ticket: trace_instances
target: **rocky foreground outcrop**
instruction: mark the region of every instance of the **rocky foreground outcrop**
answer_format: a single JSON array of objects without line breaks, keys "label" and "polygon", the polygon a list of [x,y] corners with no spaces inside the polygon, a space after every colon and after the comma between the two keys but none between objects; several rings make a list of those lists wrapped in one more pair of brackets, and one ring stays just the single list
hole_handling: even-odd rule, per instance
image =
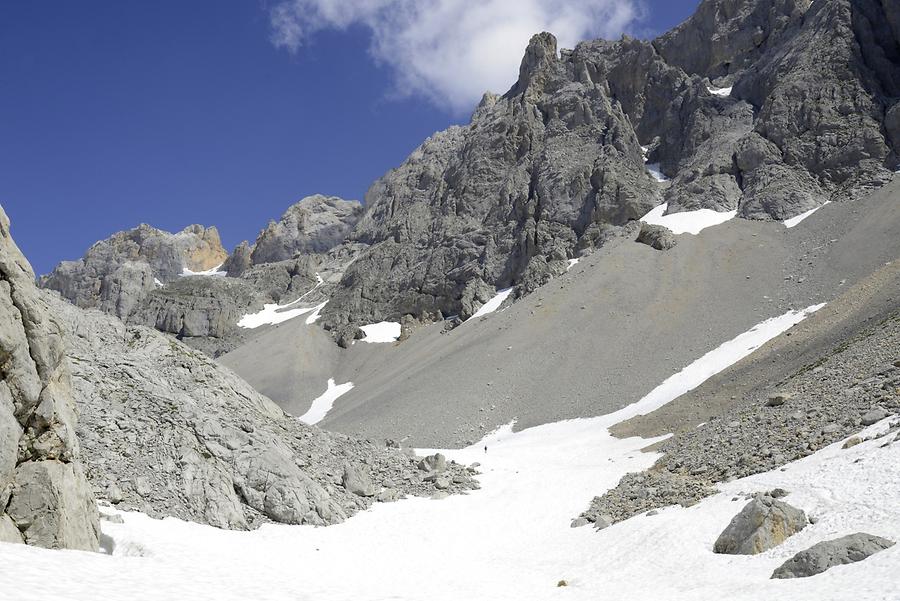
[{"label": "rocky foreground outcrop", "polygon": [[76,417],[70,378],[60,323],[52,315],[34,284],[34,275],[28,263],[11,238],[8,218],[0,206],[0,541],[25,543],[44,547],[97,550],[99,533],[98,514],[93,496],[79,462],[79,446],[76,437]]},{"label": "rocky foreground outcrop", "polygon": [[67,325],[65,334],[73,367],[75,398],[82,416],[78,429],[88,478],[98,498],[123,508],[141,511],[155,517],[172,516],[224,528],[243,529],[254,527],[265,521],[321,525],[336,523],[379,500],[390,501],[406,494],[426,495],[461,491],[478,486],[464,467],[447,463],[439,470],[420,470],[415,457],[395,449],[306,426],[287,414],[227,369],[202,354],[150,328],[124,325],[120,320],[97,311],[83,311],[48,293],[54,310]]}]

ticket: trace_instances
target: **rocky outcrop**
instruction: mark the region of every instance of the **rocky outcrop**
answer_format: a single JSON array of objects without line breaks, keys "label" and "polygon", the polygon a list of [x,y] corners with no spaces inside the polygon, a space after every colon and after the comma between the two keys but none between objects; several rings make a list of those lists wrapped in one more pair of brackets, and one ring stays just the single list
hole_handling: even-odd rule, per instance
[{"label": "rocky outcrop", "polygon": [[765,495],[758,495],[752,500],[732,519],[727,528],[723,531],[714,544],[714,552],[722,554],[757,554],[777,546],[789,537],[803,529],[808,523],[804,512],[784,502]]},{"label": "rocky outcrop", "polygon": [[[57,298],[51,298],[54,309],[68,326],[66,334],[75,380],[75,398],[82,416],[79,428],[87,476],[96,496],[122,508],[141,511],[156,517],[172,516],[229,529],[250,529],[265,521],[324,525],[336,523],[373,503],[377,494],[383,499],[395,499],[405,494],[433,494],[437,486],[420,475],[415,457],[395,449],[306,426],[287,414],[228,370],[198,352],[150,328],[124,325],[120,320],[97,311],[83,311]],[[456,477],[454,492],[477,486],[463,466],[453,465],[448,468]]]},{"label": "rocky outcrop", "polygon": [[81,308],[95,308],[126,319],[151,292],[161,285],[175,280],[183,274],[185,269],[196,272],[207,271],[222,264],[227,257],[216,229],[193,225],[176,234],[165,232],[142,223],[135,229],[117,233],[107,239],[94,244],[81,260],[61,262],[49,275],[41,277],[40,286],[57,291],[65,298]]},{"label": "rocky outcrop", "polygon": [[129,317],[129,322],[149,326],[173,335],[179,339],[214,356],[227,352],[242,340],[240,328],[236,325],[243,315],[253,312],[262,306],[261,293],[242,279],[215,277],[198,277],[181,278],[151,292]]},{"label": "rocky outcrop", "polygon": [[97,550],[99,530],[97,509],[79,461],[79,448],[76,436],[76,419],[70,379],[60,324],[51,314],[35,286],[33,271],[11,238],[8,218],[0,207],[0,541],[25,543],[44,547]]},{"label": "rocky outcrop", "polygon": [[891,547],[896,543],[884,538],[864,533],[856,533],[850,535],[818,543],[807,549],[799,552],[775,570],[772,575],[773,579],[799,578],[812,576],[824,572],[832,567],[861,561],[881,551]]},{"label": "rocky outcrop", "polygon": [[364,209],[360,203],[331,196],[314,195],[305,198],[289,207],[278,222],[272,221],[260,234],[255,243],[250,256],[250,262],[255,265],[293,259],[299,254],[324,253],[342,243],[361,217]]}]

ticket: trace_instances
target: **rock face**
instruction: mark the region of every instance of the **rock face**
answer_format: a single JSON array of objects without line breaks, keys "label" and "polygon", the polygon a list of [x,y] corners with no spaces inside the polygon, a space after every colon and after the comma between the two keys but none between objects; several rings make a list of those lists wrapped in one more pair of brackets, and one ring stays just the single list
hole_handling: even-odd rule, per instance
[{"label": "rock face", "polygon": [[714,552],[724,554],[757,554],[779,545],[790,536],[803,529],[808,523],[804,512],[786,503],[764,495],[759,495],[748,503],[732,520],[716,541],[714,547]]},{"label": "rock face", "polygon": [[780,579],[809,577],[823,572],[835,566],[853,563],[863,560],[876,553],[893,546],[894,542],[884,538],[864,533],[855,533],[841,538],[820,542],[805,550],[798,553],[774,571],[772,579]]},{"label": "rock face", "polygon": [[0,525],[0,542],[22,542],[43,547],[97,550],[99,533],[98,512],[79,461],[79,448],[75,431],[76,418],[70,379],[60,325],[48,310],[34,284],[34,275],[29,265],[11,238],[8,218],[0,207]]},{"label": "rock face", "polygon": [[[96,495],[122,508],[138,510],[156,517],[173,516],[223,528],[242,529],[254,527],[265,521],[325,525],[335,523],[370,505],[382,487],[372,483],[392,482],[390,498],[405,494],[433,494],[435,484],[424,480],[416,465],[417,459],[400,451],[309,427],[292,418],[229,371],[206,356],[150,328],[124,325],[120,320],[97,311],[84,311],[47,292],[54,309],[69,327],[65,334],[75,377],[75,398],[82,416],[79,428],[87,476]],[[452,488],[457,491],[477,486],[462,466],[449,466],[460,479]]]},{"label": "rock face", "polygon": [[[552,34],[534,35],[524,55],[517,83],[504,96],[486,95],[468,125],[434,134],[402,164],[374,184],[366,195],[367,211],[349,238],[369,246],[345,275],[324,315],[326,326],[341,332],[346,325],[398,319],[407,314],[426,319],[461,314],[465,290],[485,284],[494,290],[514,285],[527,292],[563,270],[566,260],[602,244],[610,232],[666,200],[669,214],[690,209],[738,210],[740,217],[756,219],[787,219],[830,200],[838,201],[888,181],[900,161],[894,147],[900,136],[900,50],[895,3],[876,0],[704,0],[693,18],[653,42],[630,39],[583,42],[573,50],[558,51]],[[662,184],[649,177],[644,160],[657,164],[670,181]]]},{"label": "rock face", "polygon": [[41,277],[41,287],[58,291],[64,297],[82,308],[96,308],[126,319],[158,285],[174,281],[187,269],[196,272],[206,271],[222,264],[227,257],[216,229],[193,225],[176,234],[165,232],[144,224],[132,230],[118,233],[93,245],[81,260],[61,262],[50,275]]},{"label": "rock face", "polygon": [[360,203],[331,196],[315,195],[303,199],[290,207],[278,222],[273,221],[262,231],[257,239],[250,256],[250,262],[255,265],[292,259],[299,254],[324,253],[342,243],[361,217],[364,209]]}]

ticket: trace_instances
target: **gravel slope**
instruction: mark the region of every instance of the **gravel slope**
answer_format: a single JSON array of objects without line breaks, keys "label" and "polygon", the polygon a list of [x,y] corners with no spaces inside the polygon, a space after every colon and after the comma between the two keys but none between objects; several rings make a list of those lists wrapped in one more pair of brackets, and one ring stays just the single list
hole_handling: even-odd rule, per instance
[{"label": "gravel slope", "polygon": [[[339,399],[321,425],[326,428],[376,438],[387,437],[422,446],[460,446],[515,418],[519,428],[571,418],[607,413],[639,399],[665,378],[713,348],[767,318],[837,297],[900,255],[900,203],[896,203],[900,186],[897,181],[855,203],[831,203],[791,230],[778,223],[735,220],[703,231],[699,236],[681,235],[677,247],[663,253],[624,239],[585,258],[569,272],[506,309],[443,334],[440,323],[420,329],[403,343],[378,345],[357,344],[334,357],[333,348],[318,342],[318,329],[290,322],[261,334],[252,350],[249,346],[223,360],[237,372],[265,389],[266,394],[299,416],[324,389],[328,376],[357,386]],[[287,368],[304,364],[316,367],[309,378]]]}]

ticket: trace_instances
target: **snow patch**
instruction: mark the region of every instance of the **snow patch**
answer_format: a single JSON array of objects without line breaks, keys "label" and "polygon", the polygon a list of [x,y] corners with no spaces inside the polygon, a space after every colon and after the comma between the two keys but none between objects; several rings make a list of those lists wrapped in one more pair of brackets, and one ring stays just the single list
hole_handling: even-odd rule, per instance
[{"label": "snow patch", "polygon": [[320,312],[328,303],[328,301],[325,301],[320,304],[314,307],[313,313],[308,316],[305,321],[305,325],[311,325],[315,323],[321,317]]},{"label": "snow patch", "polygon": [[733,86],[723,88],[719,88],[708,86],[707,88],[709,92],[717,96],[723,97],[727,97],[731,95],[733,88]]},{"label": "snow patch", "polygon": [[320,318],[319,312],[327,304],[327,300],[315,306],[309,307],[287,308],[298,304],[321,286],[324,282],[319,273],[315,273],[317,284],[294,301],[281,305],[276,303],[266,304],[262,310],[253,314],[246,314],[236,323],[239,327],[251,329],[266,325],[276,325],[305,314],[312,312],[306,321],[307,326]]},{"label": "snow patch", "polygon": [[154,285],[157,287],[164,287],[164,284],[158,278],[154,278]]},{"label": "snow patch", "polygon": [[794,217],[787,219],[782,222],[786,228],[792,228],[794,227],[817,211],[826,205],[831,203],[829,201],[825,201],[822,205],[809,210]]},{"label": "snow patch", "polygon": [[[470,321],[496,311],[510,295],[513,289],[512,287],[497,291],[496,295],[484,304],[468,319],[465,321]],[[572,264],[570,260],[570,268]]]},{"label": "snow patch", "polygon": [[193,276],[202,276],[225,277],[228,273],[220,270],[224,263],[222,263],[208,270],[204,271],[195,272],[184,266],[182,273],[180,274],[182,277]]},{"label": "snow patch", "polygon": [[580,259],[576,258],[568,259],[566,271],[567,270],[568,271],[577,264],[579,263]]},{"label": "snow patch", "polygon": [[748,331],[721,345],[690,364],[679,372],[668,378],[639,401],[622,409],[616,413],[623,420],[654,411],[687,392],[697,387],[714,375],[722,371],[748,355],[770,340],[802,321],[809,315],[824,307],[825,302],[799,310],[792,310],[780,316],[771,318],[758,324]]},{"label": "snow patch", "polygon": [[719,212],[709,209],[701,209],[670,214],[666,216],[667,203],[663,203],[653,209],[640,219],[645,223],[665,226],[677,235],[687,233],[695,235],[706,228],[726,222],[736,217],[738,211]]},{"label": "snow patch", "polygon": [[659,163],[647,163],[646,166],[647,170],[654,179],[658,182],[666,182],[670,180],[666,175],[661,172]]},{"label": "snow patch", "polygon": [[335,380],[331,377],[327,383],[327,390],[313,401],[308,411],[297,419],[300,421],[309,425],[313,425],[321,421],[333,407],[335,400],[347,392],[354,388],[353,382],[336,385]]},{"label": "snow patch", "polygon": [[666,182],[671,179],[661,172],[660,165],[659,163],[648,163],[648,155],[650,150],[649,146],[641,146],[642,154],[645,166],[650,175],[658,182]]},{"label": "snow patch", "polygon": [[383,321],[377,323],[365,325],[359,328],[366,334],[361,340],[362,342],[373,343],[388,343],[397,341],[401,334],[401,324],[397,322],[391,322]]},{"label": "snow patch", "polygon": [[269,304],[265,304],[263,309],[257,313],[244,315],[236,324],[240,327],[250,329],[254,329],[264,325],[276,325],[305,314],[316,311],[324,305],[312,307],[302,307],[291,309],[286,308],[296,303],[296,301],[282,306],[275,303]]}]

